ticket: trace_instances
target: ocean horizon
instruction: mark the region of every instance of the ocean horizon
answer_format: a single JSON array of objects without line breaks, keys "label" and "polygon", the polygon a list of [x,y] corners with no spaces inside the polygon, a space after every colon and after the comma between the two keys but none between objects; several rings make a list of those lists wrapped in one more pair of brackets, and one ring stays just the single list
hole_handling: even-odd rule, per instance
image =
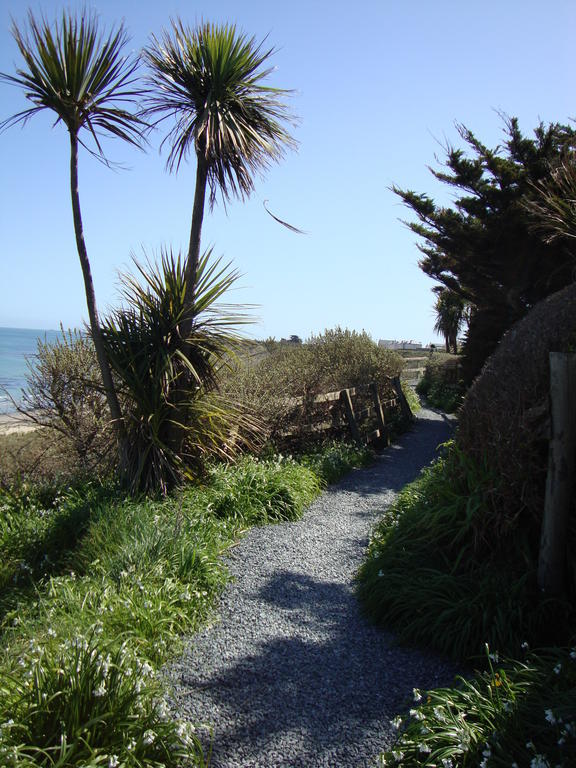
[{"label": "ocean horizon", "polygon": [[37,340],[52,342],[62,335],[60,330],[46,329],[28,329],[4,327],[0,327],[0,414],[8,414],[16,411],[16,404],[20,404],[22,399],[22,390],[26,385],[26,376],[29,371],[28,362],[33,363],[37,350]]}]

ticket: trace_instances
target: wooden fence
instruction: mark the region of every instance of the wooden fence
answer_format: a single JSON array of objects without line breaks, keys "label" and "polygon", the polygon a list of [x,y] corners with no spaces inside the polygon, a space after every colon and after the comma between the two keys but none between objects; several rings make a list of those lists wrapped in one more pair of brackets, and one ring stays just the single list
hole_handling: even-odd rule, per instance
[{"label": "wooden fence", "polygon": [[414,418],[402,389],[400,377],[386,379],[379,383],[373,382],[367,386],[350,388],[298,398],[290,398],[289,403],[291,410],[289,421],[282,430],[279,436],[279,442],[288,448],[292,444],[312,443],[329,438],[350,439],[359,445],[371,445],[381,447],[389,445],[391,429],[400,422],[409,422]]}]

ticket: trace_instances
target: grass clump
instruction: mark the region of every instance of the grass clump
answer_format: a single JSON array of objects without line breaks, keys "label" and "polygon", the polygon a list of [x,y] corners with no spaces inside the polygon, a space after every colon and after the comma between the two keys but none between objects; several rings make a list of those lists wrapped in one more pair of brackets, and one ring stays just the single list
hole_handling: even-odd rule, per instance
[{"label": "grass clump", "polygon": [[370,466],[374,460],[374,453],[368,446],[360,447],[347,443],[332,442],[313,452],[305,454],[298,460],[328,484],[335,483],[353,469]]},{"label": "grass clump", "polygon": [[393,750],[384,753],[380,761],[381,766],[432,766],[472,768],[488,768],[492,766],[529,766],[535,768],[576,765],[576,648],[547,650],[526,655],[523,661],[499,660],[498,654],[487,654],[487,667],[468,678],[458,678],[458,686],[425,692],[415,689],[413,706],[407,715],[395,718],[392,724],[401,731]]},{"label": "grass clump", "polygon": [[[400,640],[435,649],[478,668],[468,678],[458,678],[454,686],[425,692],[414,691],[415,701],[407,716],[401,715],[392,722],[401,730],[394,748],[381,756],[381,765],[487,768],[494,766],[529,766],[535,768],[575,765],[576,754],[576,669],[576,614],[568,599],[544,599],[539,594],[536,582],[538,546],[531,527],[518,518],[515,527],[498,528],[492,490],[497,479],[489,465],[468,457],[452,443],[448,443],[441,458],[423,472],[415,482],[405,487],[374,529],[366,559],[358,573],[358,592],[366,612],[378,623],[396,631]],[[555,648],[527,654],[527,646]]]},{"label": "grass clump", "polygon": [[234,466],[216,465],[211,472],[211,481],[207,496],[210,511],[217,517],[238,521],[245,525],[258,525],[274,522],[298,519],[306,508],[322,490],[322,480],[311,470],[290,457],[279,456],[268,460],[243,459]]},{"label": "grass clump", "polygon": [[275,457],[267,460],[245,459],[234,466],[217,465],[210,468],[206,487],[190,486],[161,501],[124,499],[110,490],[87,487],[59,494],[32,489],[4,493],[0,510],[0,529],[8,556],[4,583],[0,662],[0,764],[17,768],[164,767],[203,766],[206,758],[190,725],[177,720],[164,701],[166,692],[155,671],[178,650],[181,634],[196,630],[207,618],[228,577],[220,556],[248,526],[284,520],[295,520],[322,489],[323,481],[313,471],[290,458]]},{"label": "grass clump", "polygon": [[0,755],[5,766],[105,766],[111,768],[122,766],[178,766],[204,763],[200,743],[189,726],[173,721],[162,697],[162,689],[156,681],[153,668],[130,651],[129,644],[110,642],[102,634],[102,625],[95,624],[88,632],[60,642],[32,643],[20,653],[10,675],[4,676],[0,709]]},{"label": "grass clump", "polygon": [[517,528],[496,540],[491,535],[490,489],[494,483],[489,469],[471,461],[450,444],[445,455],[402,491],[374,529],[366,560],[358,573],[358,593],[367,613],[377,622],[393,628],[402,640],[432,647],[457,659],[481,655],[484,644],[514,657],[525,640],[536,646],[569,639],[576,626],[574,611],[565,602],[539,599],[536,586],[537,553],[528,531]]}]

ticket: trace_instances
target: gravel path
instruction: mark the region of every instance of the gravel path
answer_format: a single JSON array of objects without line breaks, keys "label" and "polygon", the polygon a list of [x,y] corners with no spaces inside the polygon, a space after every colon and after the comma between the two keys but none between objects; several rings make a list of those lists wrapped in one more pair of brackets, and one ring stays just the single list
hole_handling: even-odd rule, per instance
[{"label": "gravel path", "polygon": [[450,436],[450,426],[445,417],[424,409],[410,432],[381,456],[373,467],[352,472],[342,482],[329,488],[308,510],[301,521],[252,529],[228,556],[227,563],[235,579],[226,589],[220,606],[221,620],[192,638],[184,655],[170,668],[169,675],[175,687],[175,702],[181,716],[212,725],[213,768],[357,768],[374,765],[377,754],[390,745],[395,737],[388,720],[411,704],[413,687],[430,688],[451,683],[456,670],[449,662],[435,655],[394,645],[393,636],[370,625],[361,615],[353,590],[353,577],[362,560],[371,527],[396,493],[433,459],[436,447]]}]

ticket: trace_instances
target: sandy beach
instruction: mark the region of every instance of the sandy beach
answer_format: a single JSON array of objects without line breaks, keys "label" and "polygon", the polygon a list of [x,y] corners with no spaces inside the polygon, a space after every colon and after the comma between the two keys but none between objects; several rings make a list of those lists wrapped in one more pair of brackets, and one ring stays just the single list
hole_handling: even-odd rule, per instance
[{"label": "sandy beach", "polygon": [[17,433],[24,433],[32,431],[38,428],[36,424],[18,412],[7,414],[0,414],[0,435],[5,435]]}]

